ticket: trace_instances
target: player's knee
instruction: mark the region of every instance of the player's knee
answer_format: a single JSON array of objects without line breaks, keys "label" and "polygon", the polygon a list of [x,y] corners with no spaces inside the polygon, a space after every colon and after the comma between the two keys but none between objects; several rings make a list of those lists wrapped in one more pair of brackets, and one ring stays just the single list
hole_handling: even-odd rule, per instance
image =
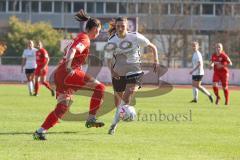
[{"label": "player's knee", "polygon": [[69,106],[68,106],[64,103],[58,103],[54,111],[56,116],[61,119],[62,117],[63,119],[64,114],[69,110]]},{"label": "player's knee", "polygon": [[223,86],[224,91],[225,90],[228,90],[228,86]]},{"label": "player's knee", "polygon": [[213,83],[213,87],[218,87],[217,83]]},{"label": "player's knee", "polygon": [[101,83],[100,83],[95,87],[95,91],[96,90],[102,93],[105,91],[105,85]]},{"label": "player's knee", "polygon": [[125,89],[127,90],[125,91],[127,94],[132,95],[135,91],[135,87],[130,87]]},{"label": "player's knee", "polygon": [[198,88],[199,87],[198,84],[194,83],[192,85],[193,87]]}]

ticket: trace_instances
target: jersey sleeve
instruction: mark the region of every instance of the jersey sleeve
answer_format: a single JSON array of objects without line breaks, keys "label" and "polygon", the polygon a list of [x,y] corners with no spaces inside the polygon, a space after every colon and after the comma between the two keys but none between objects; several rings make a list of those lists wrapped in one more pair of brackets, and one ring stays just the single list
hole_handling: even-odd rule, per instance
[{"label": "jersey sleeve", "polygon": [[48,56],[49,58],[48,53],[46,49],[44,49],[43,48],[42,53],[45,58],[48,58]]},{"label": "jersey sleeve", "polygon": [[24,50],[22,56],[22,58],[26,58],[26,50]]},{"label": "jersey sleeve", "polygon": [[201,63],[203,62],[203,59],[201,53],[198,53],[197,56],[197,61]]},{"label": "jersey sleeve", "polygon": [[212,54],[211,59],[212,62],[215,62],[216,60],[216,58],[214,54]]},{"label": "jersey sleeve", "polygon": [[139,33],[136,33],[137,37],[138,44],[142,47],[147,47],[150,43],[150,42],[146,37]]},{"label": "jersey sleeve", "polygon": [[78,38],[74,40],[73,45],[72,43],[71,48],[73,48],[79,51],[80,52],[81,52],[86,48],[90,46],[90,42],[88,41],[87,37],[83,36],[79,36]]},{"label": "jersey sleeve", "polygon": [[229,62],[229,58],[227,54],[223,54],[222,57],[223,58],[222,63],[225,67],[226,66],[231,62]]}]

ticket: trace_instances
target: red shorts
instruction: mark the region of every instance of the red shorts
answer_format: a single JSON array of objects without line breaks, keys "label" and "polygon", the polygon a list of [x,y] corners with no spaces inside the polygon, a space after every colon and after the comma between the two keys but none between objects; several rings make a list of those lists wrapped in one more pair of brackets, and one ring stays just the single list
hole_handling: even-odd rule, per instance
[{"label": "red shorts", "polygon": [[[48,72],[48,67],[45,68],[44,70],[42,70],[42,67],[37,67],[35,71],[35,76],[46,76]],[[41,70],[42,70],[42,71]]]},{"label": "red shorts", "polygon": [[229,77],[229,73],[227,72],[223,73],[225,72],[217,73],[219,72],[214,72],[213,77],[213,82],[218,82],[216,83],[221,82],[223,86],[227,86],[228,85]]},{"label": "red shorts", "polygon": [[79,69],[75,69],[74,71],[75,71],[73,75],[71,75],[66,71],[65,66],[63,67],[59,67],[56,71],[54,77],[54,83],[55,81],[57,95],[62,94],[72,95],[74,92],[82,88],[86,83],[90,81],[91,77],[91,76],[88,75],[83,71]]}]

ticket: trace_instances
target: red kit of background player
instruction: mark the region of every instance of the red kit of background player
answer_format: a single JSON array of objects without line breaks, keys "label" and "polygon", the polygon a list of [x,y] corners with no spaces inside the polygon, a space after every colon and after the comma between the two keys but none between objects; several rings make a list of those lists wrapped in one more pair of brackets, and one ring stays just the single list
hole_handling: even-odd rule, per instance
[{"label": "red kit of background player", "polygon": [[225,99],[225,105],[228,105],[229,101],[229,90],[228,88],[229,74],[228,66],[233,64],[227,54],[223,51],[223,47],[221,43],[217,43],[216,46],[216,53],[213,54],[211,60],[211,66],[214,67],[213,82],[213,87],[214,93],[216,96],[216,102],[214,103],[218,104],[220,99],[220,97],[218,91],[218,83],[221,82],[224,93]]},{"label": "red kit of background player", "polygon": [[51,91],[52,96],[56,95],[55,94],[54,91],[50,86],[49,82],[47,82],[46,78],[48,71],[48,65],[49,59],[48,52],[43,47],[43,45],[41,41],[38,41],[37,44],[38,51],[36,51],[36,57],[37,67],[35,71],[35,91],[34,96],[38,96],[39,88],[40,84],[39,83],[39,79],[40,79],[42,84]]}]

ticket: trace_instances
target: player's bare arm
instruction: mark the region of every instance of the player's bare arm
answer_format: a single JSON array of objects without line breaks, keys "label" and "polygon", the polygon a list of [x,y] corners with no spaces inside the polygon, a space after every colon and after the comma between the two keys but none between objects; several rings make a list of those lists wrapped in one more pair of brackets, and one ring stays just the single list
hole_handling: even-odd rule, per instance
[{"label": "player's bare arm", "polygon": [[209,66],[209,69],[212,69],[214,67],[214,63],[211,59]]},{"label": "player's bare arm", "polygon": [[23,73],[23,67],[25,66],[26,62],[26,58],[22,58],[21,69],[21,73]]},{"label": "player's bare arm", "polygon": [[156,46],[152,43],[151,42],[148,46],[153,52],[154,60],[153,69],[154,67],[154,72],[155,72],[159,71],[160,67],[159,65],[158,54]]},{"label": "player's bare arm", "polygon": [[232,62],[230,58],[228,57],[227,56],[228,65],[231,66],[232,66]]},{"label": "player's bare arm", "polygon": [[46,61],[46,62],[42,69],[40,70],[42,71],[47,67],[50,60],[49,56],[47,54],[45,55]]},{"label": "player's bare arm", "polygon": [[67,59],[66,68],[69,73],[72,72],[72,66],[71,68],[73,58],[74,58],[76,51],[76,49],[75,48],[71,48],[69,51],[69,54],[67,54]]},{"label": "player's bare arm", "polygon": [[189,74],[191,74],[199,68],[201,64],[200,65],[200,61],[198,61],[198,63],[196,67],[189,72]]}]

